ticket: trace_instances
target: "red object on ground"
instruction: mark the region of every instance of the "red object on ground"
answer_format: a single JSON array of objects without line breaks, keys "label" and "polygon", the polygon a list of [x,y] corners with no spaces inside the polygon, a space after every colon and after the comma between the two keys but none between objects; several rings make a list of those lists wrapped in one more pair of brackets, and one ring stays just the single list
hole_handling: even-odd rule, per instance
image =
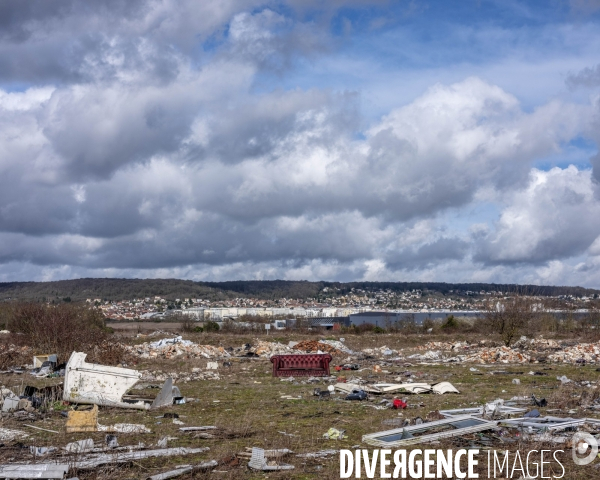
[{"label": "red object on ground", "polygon": [[399,399],[394,399],[393,402],[393,408],[396,409],[405,409],[407,406],[407,404],[401,400]]},{"label": "red object on ground", "polygon": [[338,366],[340,365],[336,366],[335,365],[335,370],[338,372],[342,370],[342,366]]},{"label": "red object on ground", "polygon": [[332,359],[331,355],[327,354],[309,354],[305,355],[273,355],[270,360],[273,364],[273,377],[292,376],[330,376],[330,371],[329,364]]}]

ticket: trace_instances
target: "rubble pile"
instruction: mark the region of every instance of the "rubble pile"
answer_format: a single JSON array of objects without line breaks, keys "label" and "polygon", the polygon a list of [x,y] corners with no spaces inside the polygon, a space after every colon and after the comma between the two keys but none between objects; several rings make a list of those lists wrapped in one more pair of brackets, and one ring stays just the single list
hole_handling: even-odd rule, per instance
[{"label": "rubble pile", "polygon": [[148,334],[138,333],[135,338],[143,338],[154,337],[162,335],[166,335],[167,336],[172,335],[172,332],[170,332],[159,330],[157,330],[153,332]]},{"label": "rubble pile", "polygon": [[155,342],[131,346],[124,345],[125,350],[129,353],[140,358],[165,358],[167,359],[180,356],[185,356],[188,358],[209,358],[230,357],[229,353],[223,348],[209,345],[199,345],[190,341],[182,340],[182,337],[177,337],[170,339],[165,339]]},{"label": "rubble pile", "polygon": [[347,347],[342,341],[332,340],[319,340],[320,343],[329,345],[337,349],[338,351],[349,354],[353,354],[354,352]]},{"label": "rubble pile", "polygon": [[0,441],[12,441],[18,438],[24,438],[29,436],[26,433],[19,430],[4,428],[0,428]]},{"label": "rubble pile", "polygon": [[437,360],[441,359],[442,355],[441,351],[431,350],[430,350],[422,354],[415,354],[408,356],[409,359],[418,361]]},{"label": "rubble pile", "polygon": [[[522,337],[519,341],[515,342],[512,347],[500,346],[485,346],[485,341],[470,345],[465,342],[452,343],[448,342],[430,342],[424,345],[416,347],[415,350],[426,352],[422,354],[414,354],[407,357],[412,360],[422,361],[441,360],[448,363],[460,362],[486,364],[501,363],[507,364],[512,363],[516,364],[543,361],[562,363],[600,363],[600,343],[594,344],[585,344],[567,345],[551,340],[541,338],[529,339]],[[362,352],[369,353],[377,353],[378,349],[369,349]],[[454,353],[459,355],[449,356]]]},{"label": "rubble pile", "polygon": [[333,355],[342,353],[342,352],[330,344],[317,341],[313,340],[307,340],[298,343],[293,346],[293,349],[308,353],[328,353]]},{"label": "rubble pile", "polygon": [[168,373],[158,370],[153,371],[145,370],[140,371],[141,375],[141,380],[144,382],[165,382],[168,378],[172,378],[174,382],[185,383],[200,380],[220,380],[220,375],[214,371],[203,371],[199,368],[193,368],[191,372],[172,372]]},{"label": "rubble pile", "polygon": [[529,340],[527,339],[522,339],[515,343],[514,348],[518,347],[539,350],[549,350],[551,349],[558,350],[562,347],[557,341],[549,339],[538,338]]},{"label": "rubble pile", "polygon": [[362,351],[365,355],[374,356],[382,356],[397,355],[399,351],[391,349],[386,346],[381,346],[383,347],[367,348],[362,350]]},{"label": "rubble pile", "polygon": [[565,348],[561,351],[556,352],[548,356],[548,361],[552,362],[569,363],[580,363],[584,362],[589,363],[596,363],[600,362],[600,343],[595,344],[580,344]]},{"label": "rubble pile", "polygon": [[274,355],[287,354],[293,353],[293,350],[289,346],[276,342],[258,341],[254,346],[248,346],[247,350],[259,356],[268,358]]},{"label": "rubble pile", "polygon": [[531,361],[531,357],[527,355],[508,347],[504,346],[503,347],[487,348],[482,349],[475,353],[461,358],[462,361],[482,364],[495,363],[527,363]]},{"label": "rubble pile", "polygon": [[471,347],[470,345],[465,342],[457,342],[453,343],[449,342],[430,342],[424,345],[416,347],[417,350],[440,350],[444,351],[449,350],[456,350],[467,349]]}]

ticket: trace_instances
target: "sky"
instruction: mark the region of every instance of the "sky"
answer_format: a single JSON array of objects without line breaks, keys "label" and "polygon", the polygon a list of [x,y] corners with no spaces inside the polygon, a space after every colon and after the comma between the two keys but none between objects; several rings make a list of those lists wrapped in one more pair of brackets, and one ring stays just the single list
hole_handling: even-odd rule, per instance
[{"label": "sky", "polygon": [[85,277],[180,278],[217,281],[249,279],[484,282],[600,287],[600,0],[465,0],[461,2],[404,0],[287,0],[93,0],[5,0],[0,3],[0,281],[45,281]]}]

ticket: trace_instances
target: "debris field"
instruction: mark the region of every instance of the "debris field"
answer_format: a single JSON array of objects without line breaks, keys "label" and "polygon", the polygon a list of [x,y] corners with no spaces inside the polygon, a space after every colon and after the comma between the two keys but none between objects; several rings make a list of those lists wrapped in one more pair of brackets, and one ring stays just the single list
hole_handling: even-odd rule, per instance
[{"label": "debris field", "polygon": [[[600,435],[600,400],[597,366],[600,361],[600,344],[523,338],[509,348],[480,338],[469,342],[426,341],[414,347],[405,346],[401,335],[302,336],[249,338],[238,335],[162,335],[121,338],[128,358],[116,366],[87,363],[85,352],[73,352],[69,358],[54,358],[51,352],[31,352],[31,364],[16,365],[1,372],[0,478],[8,478],[200,478],[254,478],[263,471],[273,478],[339,478],[339,449],[380,448],[380,438],[391,432],[401,432],[396,448],[431,448],[530,449],[540,445],[568,447],[576,431]],[[568,478],[597,478],[598,470],[593,466],[573,468]],[[5,352],[24,348],[4,345]],[[443,435],[435,432],[450,425]],[[278,376],[277,367],[286,372]]]}]

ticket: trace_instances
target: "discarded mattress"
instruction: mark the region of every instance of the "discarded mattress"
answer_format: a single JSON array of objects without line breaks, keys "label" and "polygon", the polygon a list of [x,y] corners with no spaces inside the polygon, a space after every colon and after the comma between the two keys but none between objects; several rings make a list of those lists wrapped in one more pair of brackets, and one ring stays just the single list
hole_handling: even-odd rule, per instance
[{"label": "discarded mattress", "polygon": [[135,370],[94,364],[85,362],[86,354],[82,352],[73,352],[66,366],[64,385],[63,400],[76,403],[139,409],[148,409],[149,405],[142,402],[130,403],[122,401],[123,395],[140,380],[141,374]]}]

